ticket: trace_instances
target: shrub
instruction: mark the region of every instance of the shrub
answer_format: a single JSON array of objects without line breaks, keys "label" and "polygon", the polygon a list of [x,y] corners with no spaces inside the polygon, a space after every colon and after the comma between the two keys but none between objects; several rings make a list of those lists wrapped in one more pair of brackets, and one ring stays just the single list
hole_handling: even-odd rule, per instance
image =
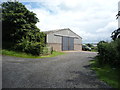
[{"label": "shrub", "polygon": [[33,55],[38,55],[42,54],[43,48],[41,45],[41,43],[38,43],[37,42],[28,44],[27,45],[24,50],[25,50],[26,53],[29,53]]},{"label": "shrub", "polygon": [[54,48],[50,47],[47,46],[43,48],[43,55],[45,55],[52,54],[53,50],[53,49]]},{"label": "shrub", "polygon": [[85,45],[89,46],[87,47],[93,47],[93,45],[89,43]]},{"label": "shrub", "polygon": [[117,41],[112,41],[111,43],[103,42],[99,42],[98,45],[98,61],[100,65],[103,65],[108,64],[112,66],[117,66],[117,68],[120,64],[120,40],[115,40]]},{"label": "shrub", "polygon": [[43,47],[41,43],[39,42],[31,42],[25,41],[16,45],[15,50],[24,52],[34,55],[39,55],[43,53]]},{"label": "shrub", "polygon": [[97,53],[98,50],[96,46],[92,46],[94,47],[91,47],[92,51],[96,51]]}]

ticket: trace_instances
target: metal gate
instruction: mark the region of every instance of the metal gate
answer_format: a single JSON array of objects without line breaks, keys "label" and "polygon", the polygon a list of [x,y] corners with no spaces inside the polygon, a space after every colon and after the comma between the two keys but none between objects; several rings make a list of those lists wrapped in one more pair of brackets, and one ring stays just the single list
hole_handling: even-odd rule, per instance
[{"label": "metal gate", "polygon": [[68,50],[74,50],[74,38],[70,37],[62,37],[62,49],[63,51]]}]

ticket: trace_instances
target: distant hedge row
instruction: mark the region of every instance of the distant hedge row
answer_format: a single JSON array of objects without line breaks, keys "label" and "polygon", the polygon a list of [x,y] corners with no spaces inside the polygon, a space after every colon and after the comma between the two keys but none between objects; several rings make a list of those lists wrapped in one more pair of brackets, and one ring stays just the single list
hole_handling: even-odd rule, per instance
[{"label": "distant hedge row", "polygon": [[119,67],[120,67],[120,39],[113,41],[109,43],[107,42],[102,41],[98,43],[98,61],[100,65],[103,65],[108,64],[112,66]]}]

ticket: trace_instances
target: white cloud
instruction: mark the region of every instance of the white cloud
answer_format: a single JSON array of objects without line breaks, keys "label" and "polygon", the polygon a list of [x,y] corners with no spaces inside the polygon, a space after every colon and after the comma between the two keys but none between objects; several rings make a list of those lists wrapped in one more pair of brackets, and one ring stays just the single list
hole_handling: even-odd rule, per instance
[{"label": "white cloud", "polygon": [[[40,21],[37,25],[41,30],[41,31],[52,30],[62,28],[69,28],[78,34],[83,37],[83,42],[96,42],[102,40],[110,40],[110,35],[113,30],[117,29],[117,23],[115,15],[117,14],[118,6],[118,0],[80,0],[35,0],[31,0],[31,1],[35,2],[39,2],[37,4],[38,6],[42,4],[44,7],[33,8],[31,5],[27,4],[27,8],[37,14],[37,18],[38,17]],[[30,0],[28,1],[30,2]]]},{"label": "white cloud", "polygon": [[113,31],[113,30],[118,28],[116,28],[117,26],[117,22],[109,22],[106,26],[97,30],[96,32],[100,33],[104,33]]}]

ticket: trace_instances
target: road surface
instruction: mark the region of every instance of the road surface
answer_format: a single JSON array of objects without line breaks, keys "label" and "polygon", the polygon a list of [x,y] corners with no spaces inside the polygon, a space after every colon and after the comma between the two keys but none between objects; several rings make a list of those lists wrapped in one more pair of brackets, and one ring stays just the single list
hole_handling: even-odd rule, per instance
[{"label": "road surface", "polygon": [[91,70],[90,69],[89,61],[93,59],[97,54],[98,53],[92,52],[69,52],[64,55],[56,56],[56,57],[37,59],[19,58],[18,57],[4,56],[2,57],[3,61],[2,63],[3,69],[3,73],[2,71],[3,76],[3,80],[2,85],[3,83],[3,88],[110,88],[107,84],[99,80],[96,76],[95,72]]}]

